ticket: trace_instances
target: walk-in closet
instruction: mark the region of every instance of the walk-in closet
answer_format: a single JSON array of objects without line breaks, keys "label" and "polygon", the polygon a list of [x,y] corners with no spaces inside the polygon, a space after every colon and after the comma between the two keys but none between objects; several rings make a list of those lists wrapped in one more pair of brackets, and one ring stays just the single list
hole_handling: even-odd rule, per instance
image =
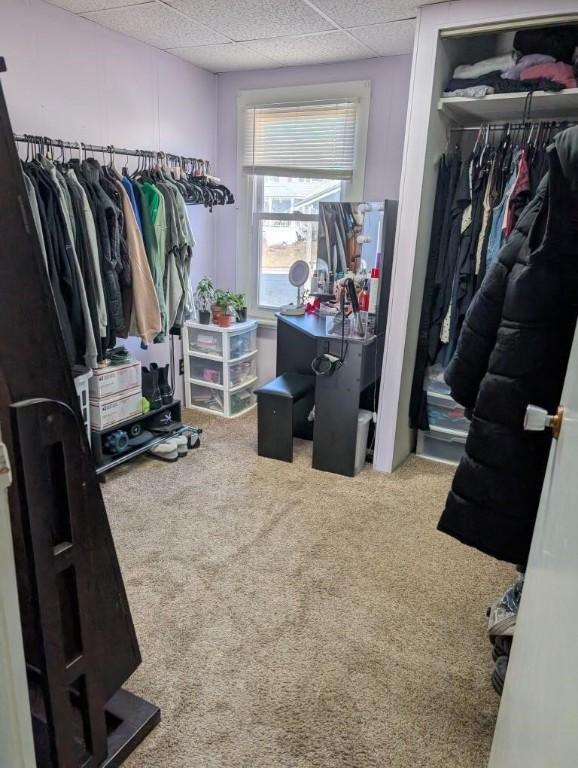
[{"label": "walk-in closet", "polygon": [[578,13],[575,0],[238,0],[0,0],[0,587],[0,768],[415,768],[570,768],[578,764],[578,621],[578,523],[574,511],[578,473]]}]

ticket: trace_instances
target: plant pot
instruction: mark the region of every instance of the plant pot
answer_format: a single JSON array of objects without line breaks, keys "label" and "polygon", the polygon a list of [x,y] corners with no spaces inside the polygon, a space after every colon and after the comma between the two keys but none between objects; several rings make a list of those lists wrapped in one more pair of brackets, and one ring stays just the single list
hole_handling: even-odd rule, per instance
[{"label": "plant pot", "polygon": [[202,324],[210,324],[211,318],[211,312],[208,310],[199,310],[199,323]]},{"label": "plant pot", "polygon": [[221,327],[229,327],[231,322],[231,316],[227,314],[223,313],[221,313],[217,318],[217,324]]},{"label": "plant pot", "polygon": [[218,324],[218,319],[220,315],[224,314],[222,309],[217,305],[212,305],[211,310],[212,313],[213,323]]},{"label": "plant pot", "polygon": [[236,322],[241,323],[246,322],[247,318],[247,309],[245,306],[244,308],[238,309],[236,311],[236,315],[237,317]]}]

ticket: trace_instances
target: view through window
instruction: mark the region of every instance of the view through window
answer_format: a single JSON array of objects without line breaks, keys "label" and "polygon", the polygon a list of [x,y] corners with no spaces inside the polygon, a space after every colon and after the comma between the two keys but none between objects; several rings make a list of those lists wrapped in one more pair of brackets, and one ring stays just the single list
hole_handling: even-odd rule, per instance
[{"label": "view through window", "polygon": [[314,270],[317,255],[318,215],[320,201],[340,201],[342,194],[342,182],[338,180],[297,178],[274,176],[254,176],[254,216],[255,236],[259,257],[258,302],[261,307],[276,308],[297,300],[297,290],[288,281],[289,269],[296,260],[306,260]]}]

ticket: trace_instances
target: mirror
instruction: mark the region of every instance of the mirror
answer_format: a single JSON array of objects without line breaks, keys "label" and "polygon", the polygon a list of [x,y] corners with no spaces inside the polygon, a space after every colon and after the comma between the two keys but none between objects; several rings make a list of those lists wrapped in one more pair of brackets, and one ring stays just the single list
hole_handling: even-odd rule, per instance
[{"label": "mirror", "polygon": [[319,226],[316,270],[320,278],[319,282],[331,284],[348,272],[369,275],[374,267],[380,267],[382,230],[384,203],[364,203],[320,202],[319,207]]}]

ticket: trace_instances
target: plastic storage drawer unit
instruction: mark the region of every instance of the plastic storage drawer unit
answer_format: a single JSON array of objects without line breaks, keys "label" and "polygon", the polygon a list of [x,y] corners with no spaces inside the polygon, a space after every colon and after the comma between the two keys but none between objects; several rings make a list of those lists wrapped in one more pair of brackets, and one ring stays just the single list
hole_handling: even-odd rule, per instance
[{"label": "plastic storage drawer unit", "polygon": [[449,430],[453,432],[459,432],[465,438],[469,430],[470,424],[469,420],[465,417],[464,408],[453,400],[450,396],[427,391],[427,404],[428,418],[430,429],[438,429]]},{"label": "plastic storage drawer unit", "polygon": [[464,435],[448,430],[433,430],[429,432],[418,430],[417,455],[427,459],[455,465],[459,463],[464,454],[465,442],[466,439]]}]

